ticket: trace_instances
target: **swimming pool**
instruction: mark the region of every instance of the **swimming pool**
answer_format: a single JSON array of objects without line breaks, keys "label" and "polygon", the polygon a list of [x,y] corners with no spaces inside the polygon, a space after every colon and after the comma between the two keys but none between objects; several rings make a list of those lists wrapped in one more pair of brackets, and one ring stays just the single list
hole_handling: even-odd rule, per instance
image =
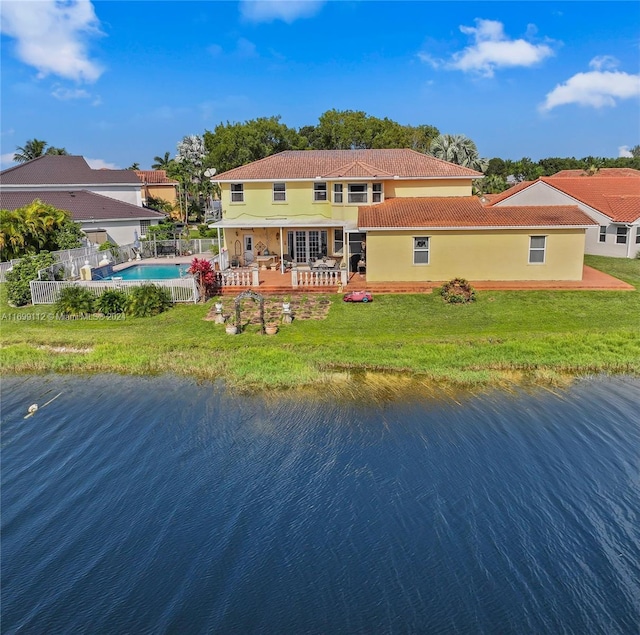
[{"label": "swimming pool", "polygon": [[103,279],[108,280],[119,279],[128,280],[148,280],[173,279],[185,277],[191,264],[164,264],[150,265],[140,264],[132,266],[117,272],[112,275]]}]

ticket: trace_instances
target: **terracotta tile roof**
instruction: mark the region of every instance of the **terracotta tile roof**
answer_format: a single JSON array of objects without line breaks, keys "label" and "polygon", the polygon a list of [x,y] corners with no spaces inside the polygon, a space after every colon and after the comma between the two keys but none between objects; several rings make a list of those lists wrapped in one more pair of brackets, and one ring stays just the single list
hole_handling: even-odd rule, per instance
[{"label": "terracotta tile roof", "polygon": [[105,184],[140,184],[139,179],[132,170],[98,170],[90,168],[82,156],[46,155],[0,172],[0,182],[3,186],[20,185],[82,185]]},{"label": "terracotta tile roof", "polygon": [[390,228],[434,228],[535,227],[574,226],[597,225],[594,221],[575,205],[552,206],[492,207],[484,207],[477,197],[431,197],[387,199],[383,204],[367,207],[359,207],[358,222],[359,229]]},{"label": "terracotta tile roof", "polygon": [[629,168],[600,168],[598,171],[591,175],[586,171],[581,169],[569,170],[561,170],[547,178],[554,178],[597,177],[640,177],[640,170]]},{"label": "terracotta tile roof", "polygon": [[167,177],[166,170],[133,170],[141,182],[147,184],[164,184],[177,185],[179,181]]},{"label": "terracotta tile roof", "polygon": [[463,167],[408,149],[370,149],[368,150],[327,150],[285,151],[233,169],[218,175],[216,179],[223,182],[234,182],[256,180],[278,180],[327,178],[353,178],[357,176],[387,179],[396,176],[403,178],[478,178],[484,176],[479,172]]},{"label": "terracotta tile roof", "polygon": [[131,220],[165,218],[164,214],[146,208],[140,207],[105,196],[82,190],[76,191],[41,191],[37,192],[13,191],[0,191],[0,208],[11,210],[27,205],[38,199],[59,209],[67,210],[74,221],[79,222],[92,220],[101,221],[124,219]]},{"label": "terracotta tile roof", "polygon": [[540,177],[537,181],[520,184],[502,193],[498,199],[492,202],[492,206],[506,200],[515,193],[540,182],[545,184],[600,212],[608,217],[613,221],[622,223],[633,222],[640,218],[640,177],[632,178],[628,175],[621,177],[596,178],[586,177],[563,177],[559,178],[549,177]]}]

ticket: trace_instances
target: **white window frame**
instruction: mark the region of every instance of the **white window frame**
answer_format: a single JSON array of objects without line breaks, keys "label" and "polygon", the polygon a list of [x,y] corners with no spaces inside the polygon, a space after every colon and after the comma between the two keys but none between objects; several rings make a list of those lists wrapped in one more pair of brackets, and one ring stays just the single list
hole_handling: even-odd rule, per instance
[{"label": "white window frame", "polygon": [[333,188],[333,203],[338,204],[343,204],[343,183],[334,183]]},{"label": "white window frame", "polygon": [[344,230],[341,228],[335,228],[333,232],[333,253],[335,254],[339,253],[343,253],[344,247]]},{"label": "white window frame", "polygon": [[273,202],[286,202],[286,182],[274,182],[273,185],[272,195],[273,197]]},{"label": "white window frame", "polygon": [[372,202],[374,204],[383,202],[383,183],[372,183]]},{"label": "white window frame", "polygon": [[[430,264],[430,236],[413,236],[413,264],[418,266]],[[422,254],[426,253],[426,262],[416,262],[416,256],[418,253]],[[422,241],[426,244],[420,245],[418,241]]]},{"label": "white window frame", "polygon": [[327,193],[327,182],[314,182],[314,187],[313,198],[314,202],[325,202],[328,200]]},{"label": "white window frame", "polygon": [[[544,265],[546,262],[547,235],[531,235],[529,241],[528,260],[528,264],[533,265]],[[535,254],[542,253],[542,261],[532,260],[532,255]],[[542,239],[543,243],[542,247],[534,246],[534,239]]]},{"label": "white window frame", "polygon": [[230,197],[231,203],[244,203],[244,185],[241,183],[232,183],[230,186],[231,195]]},{"label": "white window frame", "polygon": [[639,225],[636,229],[636,237],[635,242],[636,244],[640,244],[640,227]]},{"label": "white window frame", "polygon": [[[629,232],[628,227],[624,226],[616,226],[616,244],[626,245],[628,241],[628,236]],[[621,232],[622,229],[624,233]]]},{"label": "white window frame", "polygon": [[[349,183],[347,186],[347,198],[348,204],[367,204],[368,200],[368,185],[365,183]],[[363,188],[364,186],[364,191],[354,191],[351,189],[355,187],[358,188]],[[358,197],[363,197],[363,200],[358,200],[357,201]]]},{"label": "white window frame", "polygon": [[151,220],[141,220],[139,221],[140,227],[140,237],[145,236],[147,235],[148,231],[149,228],[151,224]]},{"label": "white window frame", "polygon": [[599,242],[601,243],[606,243],[607,226],[600,226],[599,235]]}]

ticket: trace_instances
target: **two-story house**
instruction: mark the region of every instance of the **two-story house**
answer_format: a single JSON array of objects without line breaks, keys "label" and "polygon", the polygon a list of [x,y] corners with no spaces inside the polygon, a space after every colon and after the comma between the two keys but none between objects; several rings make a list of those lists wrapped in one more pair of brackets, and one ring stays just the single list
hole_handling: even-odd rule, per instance
[{"label": "two-story house", "polygon": [[459,275],[478,280],[554,280],[581,279],[585,228],[595,223],[575,206],[505,208],[488,212],[472,194],[473,179],[482,178],[480,173],[409,149],[286,151],[222,173],[215,179],[221,185],[223,218],[210,226],[224,229],[225,244],[233,264],[263,263],[278,260],[284,273],[287,260],[301,268],[318,266],[319,258],[351,269],[363,267],[368,281],[442,281]]},{"label": "two-story house", "polygon": [[11,210],[25,206],[37,199],[69,212],[72,220],[79,223],[90,241],[96,243],[108,240],[117,244],[131,244],[137,235],[144,235],[148,227],[161,221],[166,215],[144,207],[142,201],[142,183],[133,170],[92,169],[82,156],[64,155],[45,155],[0,172],[0,207]]}]

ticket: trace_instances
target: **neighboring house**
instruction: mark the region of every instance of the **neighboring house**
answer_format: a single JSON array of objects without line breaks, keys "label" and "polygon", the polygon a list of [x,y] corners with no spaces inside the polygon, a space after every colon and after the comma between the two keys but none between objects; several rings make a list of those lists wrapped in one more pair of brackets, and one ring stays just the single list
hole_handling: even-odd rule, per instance
[{"label": "neighboring house", "polygon": [[103,242],[109,240],[117,244],[128,244],[134,242],[135,234],[144,235],[149,225],[156,224],[164,218],[164,214],[142,207],[141,182],[132,170],[93,170],[81,156],[47,155],[0,172],[0,206],[4,209],[14,209],[25,206],[37,199],[43,202],[68,211],[74,221],[79,222],[91,242]]},{"label": "neighboring house", "polygon": [[144,235],[149,225],[156,224],[165,216],[159,212],[125,203],[116,199],[83,190],[73,191],[54,191],[42,190],[35,194],[31,192],[6,192],[0,186],[0,208],[12,210],[28,205],[36,199],[60,209],[68,211],[75,222],[79,223],[90,241],[96,243],[101,243],[107,240],[116,244],[132,244],[136,234],[140,236]]},{"label": "neighboring house", "polygon": [[366,281],[376,282],[403,281],[441,281],[460,276],[474,280],[582,280],[585,229],[595,224],[578,206],[484,208],[476,196],[465,197],[395,198],[375,206],[360,209],[358,225],[361,231],[366,231]]},{"label": "neighboring house", "polygon": [[416,196],[471,196],[473,178],[483,177],[478,172],[410,150],[398,149],[367,150],[286,151],[222,173],[215,178],[221,188],[222,220],[210,226],[225,228],[226,246],[232,258],[247,262],[267,252],[274,254],[283,254],[298,264],[308,263],[321,256],[348,260],[350,255],[359,254],[366,237],[358,228],[358,209],[363,206],[375,205],[393,197]]},{"label": "neighboring house", "polygon": [[533,206],[577,205],[597,224],[586,231],[585,254],[632,258],[636,256],[640,250],[640,171],[620,168],[601,169],[593,175],[586,175],[580,170],[566,170],[550,177],[541,177],[535,181],[523,182],[504,192],[490,202],[490,207],[515,206]]},{"label": "neighboring house", "polygon": [[585,230],[595,223],[572,203],[552,207],[528,205],[524,208],[510,206],[502,210],[486,208],[472,194],[472,182],[483,174],[410,150],[286,151],[218,175],[222,193],[223,219],[210,227],[223,228],[231,259],[245,264],[273,253],[303,266],[324,255],[352,268],[365,261],[367,281],[440,281],[463,275],[473,280],[578,280],[582,279]]},{"label": "neighboring house", "polygon": [[133,170],[142,184],[142,204],[146,205],[149,197],[163,200],[168,202],[172,205],[176,205],[178,201],[178,181],[167,177],[166,170]]}]

